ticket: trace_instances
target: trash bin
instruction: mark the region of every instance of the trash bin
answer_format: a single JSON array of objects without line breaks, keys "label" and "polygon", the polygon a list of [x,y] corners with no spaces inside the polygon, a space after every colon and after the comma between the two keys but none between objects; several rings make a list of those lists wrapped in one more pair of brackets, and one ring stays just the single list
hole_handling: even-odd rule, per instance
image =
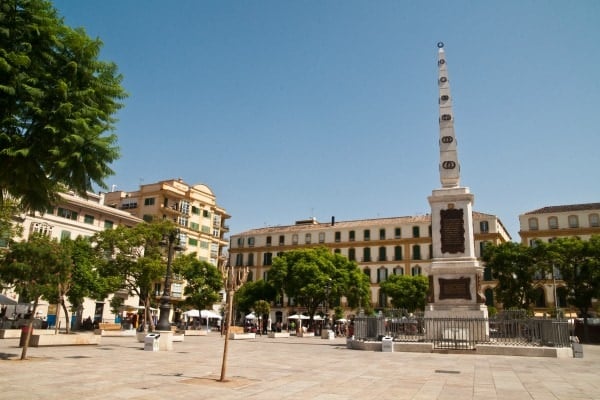
[{"label": "trash bin", "polygon": [[145,336],[144,343],[144,350],[147,351],[152,351],[156,352],[159,351],[159,346],[160,334],[156,333],[150,333]]},{"label": "trash bin", "polygon": [[393,352],[393,339],[392,337],[384,336],[382,339],[382,352]]},{"label": "trash bin", "polygon": [[[27,335],[29,331],[29,326],[26,325],[21,328],[21,332],[20,337],[19,347],[23,347],[25,344],[27,340]],[[33,334],[33,326],[31,329],[31,334]]]},{"label": "trash bin", "polygon": [[335,338],[335,332],[332,330],[328,330],[328,339],[330,340],[334,340]]}]

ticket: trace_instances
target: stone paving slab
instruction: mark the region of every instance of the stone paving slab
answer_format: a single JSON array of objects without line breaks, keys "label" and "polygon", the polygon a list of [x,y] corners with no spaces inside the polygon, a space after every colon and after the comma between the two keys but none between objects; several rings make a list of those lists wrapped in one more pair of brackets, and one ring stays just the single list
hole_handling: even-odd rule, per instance
[{"label": "stone paving slab", "polygon": [[107,399],[135,400],[164,398],[170,400],[197,399],[306,399],[329,400],[356,399],[448,399],[452,400],[473,399],[600,399],[600,346],[584,345],[584,358],[558,358],[422,353],[387,353],[346,349],[345,339],[324,340],[320,338],[270,338],[259,336],[255,339],[229,342],[226,382],[219,382],[224,339],[217,332],[205,336],[187,337],[184,342],[173,343],[173,351],[143,351],[144,344],[131,337],[105,337],[99,346],[72,346],[28,349],[28,360],[19,361],[21,350],[15,341],[0,341],[0,398],[15,400],[43,399],[47,400],[84,399],[94,400]]}]

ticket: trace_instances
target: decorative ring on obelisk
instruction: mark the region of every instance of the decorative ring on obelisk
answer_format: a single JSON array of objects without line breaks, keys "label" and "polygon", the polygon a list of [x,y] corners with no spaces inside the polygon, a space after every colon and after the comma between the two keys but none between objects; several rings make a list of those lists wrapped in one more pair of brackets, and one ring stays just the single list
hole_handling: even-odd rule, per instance
[{"label": "decorative ring on obelisk", "polygon": [[439,48],[443,48],[444,47],[444,43],[440,41],[440,42],[437,43],[437,47]]}]

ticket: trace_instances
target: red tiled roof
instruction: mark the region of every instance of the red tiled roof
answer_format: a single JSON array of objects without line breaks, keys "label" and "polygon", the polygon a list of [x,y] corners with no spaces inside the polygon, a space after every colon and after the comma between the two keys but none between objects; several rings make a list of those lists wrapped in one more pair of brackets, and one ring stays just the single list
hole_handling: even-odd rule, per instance
[{"label": "red tiled roof", "polygon": [[548,206],[538,209],[531,211],[525,213],[525,215],[536,214],[542,214],[563,212],[576,211],[596,210],[600,210],[600,203],[586,203],[584,204],[561,205],[555,206]]}]

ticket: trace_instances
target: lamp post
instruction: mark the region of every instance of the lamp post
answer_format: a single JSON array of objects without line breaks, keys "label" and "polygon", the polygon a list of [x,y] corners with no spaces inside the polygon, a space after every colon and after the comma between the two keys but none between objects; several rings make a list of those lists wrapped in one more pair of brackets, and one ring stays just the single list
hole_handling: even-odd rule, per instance
[{"label": "lamp post", "polygon": [[331,287],[331,279],[329,278],[325,286],[325,327],[326,331],[330,331],[330,326],[328,310],[328,298],[330,293]]},{"label": "lamp post", "polygon": [[174,229],[164,236],[162,241],[167,247],[167,266],[164,284],[164,289],[161,297],[159,306],[160,312],[159,320],[155,328],[160,331],[170,331],[171,328],[169,320],[171,311],[170,297],[171,285],[171,270],[172,262],[175,250],[180,250],[179,241],[179,229]]},{"label": "lamp post", "polygon": [[220,270],[223,277],[224,286],[227,296],[226,300],[227,302],[227,313],[226,324],[224,329],[225,333],[224,346],[221,373],[219,381],[224,383],[226,380],[226,368],[228,351],[229,333],[233,316],[233,298],[236,291],[245,283],[249,273],[249,267],[240,267],[236,268],[228,264],[220,267]]}]

